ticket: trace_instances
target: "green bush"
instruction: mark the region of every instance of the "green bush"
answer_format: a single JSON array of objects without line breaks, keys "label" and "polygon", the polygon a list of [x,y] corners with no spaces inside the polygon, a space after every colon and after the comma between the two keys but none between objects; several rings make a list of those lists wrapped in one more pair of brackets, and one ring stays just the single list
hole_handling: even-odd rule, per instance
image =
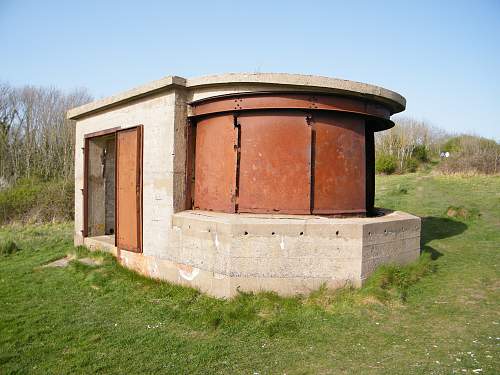
[{"label": "green bush", "polygon": [[381,154],[376,156],[375,168],[377,173],[390,174],[394,173],[396,171],[397,163],[397,159],[393,156],[385,154]]},{"label": "green bush", "polygon": [[451,173],[480,174],[498,174],[500,171],[500,166],[498,162],[500,155],[500,144],[493,140],[481,137],[466,135],[462,135],[450,139],[443,145],[442,150],[450,152],[450,156],[442,159],[438,169],[445,174]]},{"label": "green bush", "polygon": [[19,181],[12,187],[0,191],[0,224],[14,221],[27,222],[45,222],[57,220],[73,220],[74,185],[72,181],[56,180],[50,181],[46,181],[35,179],[24,179]]},{"label": "green bush", "polygon": [[3,240],[5,241],[0,241],[0,255],[6,256],[17,252],[20,250],[16,243],[14,241],[10,240]]},{"label": "green bush", "polygon": [[414,149],[412,153],[412,156],[416,162],[428,162],[430,159],[428,153],[427,147],[424,145],[419,145],[414,148]]},{"label": "green bush", "polygon": [[36,205],[37,198],[40,194],[42,186],[38,182],[38,184],[31,180],[20,180],[17,184],[0,192],[0,223],[4,223],[20,217],[32,207]]},{"label": "green bush", "polygon": [[419,165],[418,161],[416,159],[412,158],[406,160],[404,168],[406,172],[415,173]]},{"label": "green bush", "polygon": [[448,152],[452,153],[459,152],[461,149],[461,144],[460,146],[461,141],[461,137],[454,137],[445,142],[445,143],[442,147],[442,151],[444,152]]}]

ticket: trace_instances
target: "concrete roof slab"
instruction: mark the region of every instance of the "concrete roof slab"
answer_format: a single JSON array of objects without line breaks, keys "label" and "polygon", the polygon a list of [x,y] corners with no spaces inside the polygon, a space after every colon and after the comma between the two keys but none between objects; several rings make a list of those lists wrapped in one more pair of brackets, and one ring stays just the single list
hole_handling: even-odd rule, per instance
[{"label": "concrete roof slab", "polygon": [[77,119],[105,109],[160,92],[174,87],[192,91],[206,87],[238,85],[245,84],[255,84],[283,86],[284,89],[299,88],[303,90],[325,91],[325,93],[333,93],[365,97],[378,101],[386,103],[394,114],[403,111],[406,106],[406,99],[398,93],[375,85],[329,77],[282,73],[228,73],[187,79],[177,76],[168,76],[163,78],[115,95],[92,102],[69,110],[67,114],[67,119]]}]

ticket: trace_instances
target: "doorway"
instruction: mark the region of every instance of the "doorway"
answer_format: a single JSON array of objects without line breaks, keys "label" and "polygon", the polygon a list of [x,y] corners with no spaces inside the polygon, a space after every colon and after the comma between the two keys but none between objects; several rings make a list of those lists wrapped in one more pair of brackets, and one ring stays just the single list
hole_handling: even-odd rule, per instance
[{"label": "doorway", "polygon": [[107,131],[85,135],[84,196],[84,222],[83,235],[108,244],[113,244],[120,250],[142,252],[142,151],[143,147],[142,134],[142,126],[124,129],[111,129]]}]

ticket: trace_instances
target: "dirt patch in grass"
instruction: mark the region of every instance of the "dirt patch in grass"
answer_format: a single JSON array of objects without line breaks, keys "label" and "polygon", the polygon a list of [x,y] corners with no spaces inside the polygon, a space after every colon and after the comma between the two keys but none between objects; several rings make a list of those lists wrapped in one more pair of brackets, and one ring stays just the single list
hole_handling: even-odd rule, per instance
[{"label": "dirt patch in grass", "polygon": [[445,214],[449,217],[461,219],[466,220],[471,220],[479,218],[482,214],[476,209],[469,209],[462,206],[449,206]]},{"label": "dirt patch in grass", "polygon": [[68,266],[71,259],[67,257],[64,257],[51,262],[42,266],[42,268],[64,268]]}]

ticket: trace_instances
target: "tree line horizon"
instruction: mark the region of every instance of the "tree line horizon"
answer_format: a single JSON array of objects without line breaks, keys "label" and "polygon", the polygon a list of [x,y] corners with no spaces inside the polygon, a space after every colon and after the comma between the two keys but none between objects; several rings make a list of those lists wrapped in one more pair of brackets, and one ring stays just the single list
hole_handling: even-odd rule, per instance
[{"label": "tree line horizon", "polygon": [[[29,85],[15,86],[0,81],[0,189],[16,184],[20,180],[26,179],[55,180],[60,179],[68,182],[74,178],[74,121],[66,119],[66,112],[70,109],[93,101],[94,97],[84,88],[75,89],[67,92],[55,87],[33,86]],[[394,120],[397,126],[389,130],[376,133],[376,168],[378,173],[397,173],[414,172],[422,166],[434,162],[442,173],[465,173],[496,174],[500,172],[500,144],[494,140],[470,134],[453,134],[427,122],[408,117],[398,117]],[[451,155],[445,160],[439,160],[441,151],[448,151]]]}]

